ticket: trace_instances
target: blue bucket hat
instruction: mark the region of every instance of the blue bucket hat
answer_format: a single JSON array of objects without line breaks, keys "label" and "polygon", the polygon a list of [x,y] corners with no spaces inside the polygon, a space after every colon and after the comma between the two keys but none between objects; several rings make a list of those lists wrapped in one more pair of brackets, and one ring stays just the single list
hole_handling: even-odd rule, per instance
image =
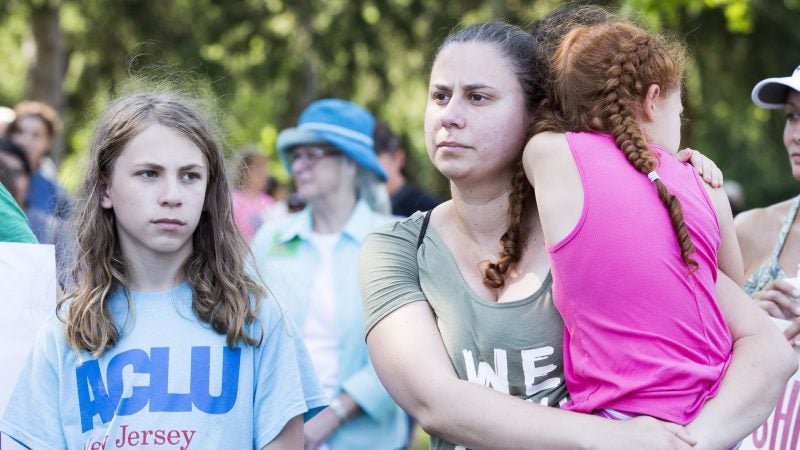
[{"label": "blue bucket hat", "polygon": [[386,175],[379,163],[374,149],[373,134],[375,123],[374,117],[365,109],[351,102],[339,99],[321,99],[310,104],[300,115],[297,127],[284,129],[278,134],[276,145],[282,165],[289,171],[292,171],[286,157],[287,152],[298,145],[328,144],[332,145],[362,167],[374,173],[382,180],[386,181]]}]

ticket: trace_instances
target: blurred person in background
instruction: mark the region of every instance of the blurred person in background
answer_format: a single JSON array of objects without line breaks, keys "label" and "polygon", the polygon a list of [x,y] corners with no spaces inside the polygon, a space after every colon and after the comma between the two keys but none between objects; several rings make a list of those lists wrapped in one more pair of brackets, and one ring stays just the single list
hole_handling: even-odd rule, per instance
[{"label": "blurred person in background", "polygon": [[[745,289],[773,317],[790,320],[794,322],[784,333],[796,349],[800,344],[800,290],[784,280],[798,276],[798,265],[800,261],[800,223],[797,212],[800,207],[800,195],[790,199],[762,208],[758,208],[743,212],[736,217],[735,223],[742,254],[746,276]],[[760,107],[768,109],[783,109],[786,118],[783,134],[783,141],[787,151],[793,177],[800,182],[800,65],[791,76],[768,78],[759,82],[754,88],[751,95],[753,102]]]},{"label": "blurred person in background", "polygon": [[396,450],[404,447],[407,437],[407,416],[391,398],[374,373],[363,335],[364,325],[363,310],[357,282],[356,263],[362,241],[374,227],[391,221],[388,197],[384,183],[385,176],[373,149],[374,118],[364,108],[341,99],[325,99],[311,103],[300,116],[297,127],[282,130],[277,137],[277,148],[282,162],[292,175],[299,196],[308,203],[303,210],[276,223],[268,223],[259,230],[252,243],[256,267],[278,300],[283,302],[300,329],[321,383],[331,405],[305,424],[305,449],[356,450]]},{"label": "blurred person in background", "polygon": [[6,156],[2,149],[13,145],[10,141],[0,138],[0,242],[37,243],[37,239],[29,226],[27,218],[20,205],[24,198],[24,194],[20,196],[16,193],[27,190],[24,167],[15,166],[15,158]]},{"label": "blurred person in background", "polygon": [[[0,159],[0,185],[5,188],[7,192],[13,196],[15,187],[15,173],[16,169],[9,168],[1,157]],[[14,200],[16,201],[16,197]]]},{"label": "blurred person in background", "polygon": [[0,242],[12,242],[36,244],[37,242],[35,236],[30,229],[24,214],[15,201],[3,182],[0,186]]},{"label": "blurred person in background", "polygon": [[276,221],[284,218],[290,214],[302,210],[305,205],[303,201],[284,184],[280,182],[275,176],[269,176],[266,191],[267,195],[273,198],[274,202],[266,214],[266,221]]},{"label": "blurred person in background", "polygon": [[16,202],[20,208],[25,208],[25,197],[29,189],[31,169],[25,153],[21,148],[6,138],[0,138],[0,160],[4,165],[6,172],[7,181],[10,185],[4,183]]},{"label": "blurred person in background", "polygon": [[9,126],[7,132],[8,137],[26,152],[32,171],[30,187],[26,197],[26,203],[30,206],[39,208],[50,214],[66,217],[68,210],[68,201],[66,193],[57,180],[57,169],[52,161],[48,156],[52,149],[53,144],[62,126],[59,116],[53,108],[44,103],[35,101],[25,101],[18,104],[15,108],[16,117]]},{"label": "blurred person in background", "polygon": [[255,149],[248,149],[240,152],[236,166],[234,177],[236,185],[232,195],[234,222],[245,239],[249,242],[265,220],[267,212],[276,202],[267,192],[269,178],[267,167],[267,159],[262,153]]},{"label": "blurred person in background", "polygon": [[306,203],[304,199],[300,197],[299,193],[293,192],[288,196],[287,203],[287,214],[293,214],[302,211],[306,207]]},{"label": "blurred person in background", "polygon": [[399,216],[408,217],[417,211],[427,211],[432,209],[443,201],[439,198],[412,185],[407,182],[405,170],[407,154],[399,139],[385,123],[378,123],[375,128],[374,136],[375,148],[379,161],[387,176],[387,188],[391,199],[392,213]]},{"label": "blurred person in background", "polygon": [[7,187],[12,194],[18,205],[24,212],[28,219],[29,225],[40,244],[56,244],[63,230],[63,223],[58,217],[36,206],[29,205],[26,200],[31,183],[32,170],[26,154],[21,148],[6,138],[0,138],[0,160],[7,169],[7,174],[11,179],[12,185]]},{"label": "blurred person in background", "polygon": [[[23,233],[32,232],[35,237],[35,243],[55,245],[56,266],[61,284],[65,281],[66,269],[70,263],[68,255],[67,228],[65,221],[55,215],[35,206],[29,205],[25,199],[31,182],[31,169],[25,152],[18,146],[6,138],[0,138],[0,162],[4,166],[5,178],[3,184],[12,195],[18,209],[22,211],[27,219]],[[6,226],[5,221],[13,217],[0,217],[0,227]],[[9,211],[3,210],[0,214],[4,214]]]}]

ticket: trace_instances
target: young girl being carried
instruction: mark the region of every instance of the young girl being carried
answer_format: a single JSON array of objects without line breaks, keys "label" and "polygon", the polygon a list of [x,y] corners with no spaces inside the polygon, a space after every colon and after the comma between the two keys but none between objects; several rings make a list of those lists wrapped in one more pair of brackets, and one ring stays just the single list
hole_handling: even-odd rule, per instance
[{"label": "young girl being carried", "polygon": [[83,204],[76,208],[77,256],[67,292],[55,315],[43,327],[0,424],[0,430],[30,448],[93,449],[170,445],[180,448],[302,448],[303,414],[312,415],[326,403],[301,340],[272,299],[263,301],[266,289],[244,273],[246,245],[235,229],[221,148],[210,123],[187,101],[169,94],[144,94],[129,95],[114,102],[100,121],[91,142],[90,165],[82,187]]},{"label": "young girl being carried", "polygon": [[[616,418],[647,415],[686,426],[702,448],[728,448],[745,436],[741,430],[758,426],[764,418],[748,414],[745,399],[714,398],[722,385],[751,382],[743,377],[722,377],[731,366],[732,347],[771,342],[788,379],[796,365],[793,354],[774,327],[730,278],[742,283],[742,265],[729,207],[723,191],[701,183],[694,170],[671,157],[680,148],[681,86],[684,56],[682,47],[623,20],[575,28],[564,39],[552,60],[553,103],[536,126],[538,133],[528,142],[523,159],[528,177],[534,186],[553,275],[553,299],[565,323],[564,354],[565,375],[571,398],[564,408]],[[724,431],[703,428],[704,418],[716,409],[702,407],[708,402],[731,411],[742,411],[741,422]],[[744,363],[757,367],[757,360]]]}]

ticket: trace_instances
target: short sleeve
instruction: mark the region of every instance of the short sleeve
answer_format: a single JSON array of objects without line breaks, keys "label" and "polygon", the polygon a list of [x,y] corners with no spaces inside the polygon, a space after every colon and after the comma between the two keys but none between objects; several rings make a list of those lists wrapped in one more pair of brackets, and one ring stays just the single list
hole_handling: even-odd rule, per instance
[{"label": "short sleeve", "polygon": [[22,372],[12,393],[0,424],[0,431],[28,447],[35,449],[67,449],[61,420],[59,379],[57,371],[58,352],[56,338],[56,324],[60,324],[53,314],[38,332],[35,345],[28,357]]},{"label": "short sleeve", "polygon": [[424,213],[416,213],[408,219],[380,227],[367,236],[363,243],[360,251],[358,269],[359,283],[364,306],[365,334],[369,332],[375,324],[395,310],[409,303],[417,301],[427,301],[420,287],[417,260],[417,243]]},{"label": "short sleeve", "polygon": [[274,439],[290,419],[303,413],[306,421],[327,405],[327,400],[315,374],[313,364],[302,341],[302,337],[292,324],[284,309],[275,299],[269,298],[262,301],[260,316],[264,329],[264,337],[262,343],[257,347],[254,402],[254,440],[255,448],[262,448]]},{"label": "short sleeve", "polygon": [[38,242],[29,225],[26,217],[9,192],[4,186],[0,185],[0,242],[12,242],[38,244]]}]

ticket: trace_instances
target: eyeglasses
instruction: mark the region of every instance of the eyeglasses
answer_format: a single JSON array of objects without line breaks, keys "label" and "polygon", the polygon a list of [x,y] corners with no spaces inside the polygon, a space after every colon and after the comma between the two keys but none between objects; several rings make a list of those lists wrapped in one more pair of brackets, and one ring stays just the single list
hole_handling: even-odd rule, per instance
[{"label": "eyeglasses", "polygon": [[294,164],[297,161],[302,159],[312,164],[321,159],[327,157],[342,154],[337,150],[331,147],[313,146],[299,146],[286,153],[286,158],[290,166]]}]

